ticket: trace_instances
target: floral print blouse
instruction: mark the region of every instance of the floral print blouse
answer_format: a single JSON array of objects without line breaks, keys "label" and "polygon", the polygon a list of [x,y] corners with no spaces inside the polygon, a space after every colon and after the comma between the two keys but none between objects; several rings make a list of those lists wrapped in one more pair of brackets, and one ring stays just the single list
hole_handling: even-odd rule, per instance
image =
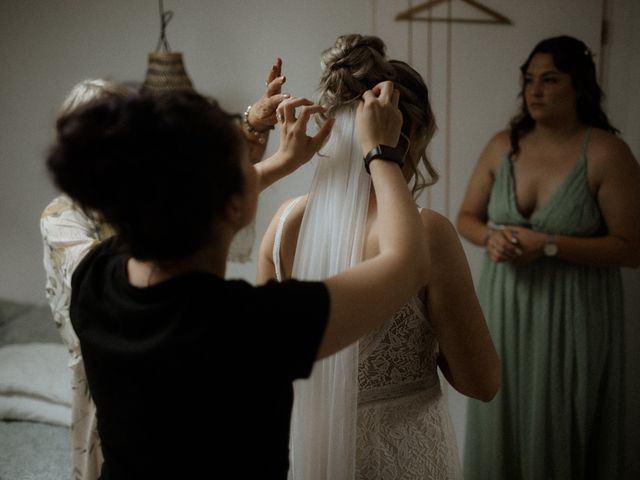
[{"label": "floral print blouse", "polygon": [[69,306],[71,295],[71,277],[75,269],[85,255],[98,243],[112,236],[113,230],[103,222],[98,221],[87,214],[68,197],[60,194],[45,209],[39,222],[44,244],[44,266],[46,274],[46,296],[52,311],[54,321],[59,332],[70,353],[69,366],[72,372],[72,413],[71,440],[73,469],[71,479],[76,480],[96,480],[99,476],[103,458],[96,426],[95,406],[92,400],[87,383],[78,339],[72,327],[69,316]]}]

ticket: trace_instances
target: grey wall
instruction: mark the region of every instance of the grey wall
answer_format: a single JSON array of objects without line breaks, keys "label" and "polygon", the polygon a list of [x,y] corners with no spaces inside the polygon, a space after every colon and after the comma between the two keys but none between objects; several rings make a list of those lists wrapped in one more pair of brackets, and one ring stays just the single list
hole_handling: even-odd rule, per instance
[{"label": "grey wall", "polygon": [[[640,154],[640,75],[639,34],[640,4],[637,0],[609,0],[607,15],[611,16],[611,42],[605,51],[599,52],[602,0],[483,0],[486,4],[510,18],[515,26],[456,25],[449,33],[444,25],[412,24],[394,22],[394,15],[421,1],[397,0],[182,0],[165,0],[165,8],[176,11],[167,32],[172,50],[183,52],[188,72],[198,89],[214,96],[229,110],[241,111],[263,92],[265,73],[277,55],[285,59],[286,91],[296,95],[311,96],[320,74],[319,55],[339,34],[353,32],[378,34],[387,42],[390,56],[410,61],[427,78],[440,128],[431,146],[431,157],[444,177],[420,202],[454,218],[473,164],[491,134],[504,127],[516,108],[518,68],[534,44],[543,37],[565,33],[584,39],[597,54],[602,53],[604,82],[610,116],[638,158]],[[107,76],[116,80],[140,82],[144,79],[147,53],[154,50],[160,32],[156,0],[4,0],[0,1],[0,279],[0,298],[45,303],[38,219],[43,208],[56,193],[45,174],[43,157],[52,139],[56,110],[71,86],[82,78]],[[640,347],[640,277],[638,271],[624,270],[627,305],[629,394],[625,400],[631,413],[627,446],[630,453],[638,452],[640,425]],[[285,199],[306,192],[313,170],[312,164],[263,192],[256,222],[258,238],[278,205]],[[449,400],[459,441],[464,435],[465,400],[452,390]],[[229,275],[254,279],[255,263],[229,265]],[[465,243],[474,276],[478,273],[482,251]],[[453,0],[454,15],[477,16],[461,2]],[[633,472],[640,478],[639,459],[631,456]],[[451,47],[450,78],[447,74],[447,47]],[[446,14],[444,7],[435,13]]]},{"label": "grey wall", "polygon": [[[608,60],[603,71],[603,79],[604,89],[608,96],[606,100],[609,115],[614,125],[621,130],[621,134],[632,150],[636,159],[640,159],[640,62],[640,2],[632,0],[613,1],[607,14],[611,18],[610,27],[610,43],[605,54]],[[640,270],[623,269],[626,321],[626,367],[627,389],[625,403],[628,419],[626,430],[626,448],[628,465],[626,478],[640,478],[640,402]]]}]

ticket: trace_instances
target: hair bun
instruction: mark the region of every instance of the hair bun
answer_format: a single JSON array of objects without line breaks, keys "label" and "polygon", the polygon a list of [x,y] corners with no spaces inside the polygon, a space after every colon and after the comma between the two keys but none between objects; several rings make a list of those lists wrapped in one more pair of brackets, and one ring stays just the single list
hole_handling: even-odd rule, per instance
[{"label": "hair bun", "polygon": [[384,43],[380,38],[372,36],[364,36],[357,34],[350,34],[338,37],[333,47],[324,51],[322,55],[322,63],[324,68],[329,69],[358,67],[352,63],[354,55],[363,61],[369,57],[385,58],[386,52],[386,47]]},{"label": "hair bun", "polygon": [[319,103],[330,110],[349,104],[358,99],[367,90],[384,80],[393,80],[395,72],[386,57],[386,47],[384,43],[379,37],[356,34],[351,34],[338,37],[334,45],[323,52],[322,57],[323,72],[319,89]]}]

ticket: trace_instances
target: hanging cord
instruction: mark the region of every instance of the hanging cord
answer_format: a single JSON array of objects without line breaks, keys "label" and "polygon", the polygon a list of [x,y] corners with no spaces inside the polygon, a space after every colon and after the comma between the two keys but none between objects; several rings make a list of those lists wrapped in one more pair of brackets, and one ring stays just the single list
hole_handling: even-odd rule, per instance
[{"label": "hanging cord", "polygon": [[447,4],[447,17],[446,32],[447,36],[446,55],[447,56],[446,63],[446,115],[445,138],[445,176],[444,174],[445,186],[444,213],[446,217],[450,218],[450,196],[451,174],[451,141],[452,119],[451,120],[452,110],[452,44],[453,40],[452,33],[452,2],[449,0]]},{"label": "hanging cord", "polygon": [[172,18],[174,13],[170,10],[165,12],[163,5],[163,0],[159,0],[159,6],[161,27],[161,31],[157,46],[156,47],[156,52],[162,51],[166,53],[170,52],[170,48],[166,36],[166,27]]}]

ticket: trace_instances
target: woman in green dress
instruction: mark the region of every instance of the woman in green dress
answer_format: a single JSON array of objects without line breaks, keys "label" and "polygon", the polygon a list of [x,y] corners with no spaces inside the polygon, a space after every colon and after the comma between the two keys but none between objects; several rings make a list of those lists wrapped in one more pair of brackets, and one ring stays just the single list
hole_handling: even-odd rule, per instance
[{"label": "woman in green dress", "polygon": [[623,303],[620,267],[640,265],[640,168],[626,144],[617,137],[601,107],[602,92],[597,82],[594,63],[588,46],[574,38],[563,36],[544,40],[535,47],[522,67],[522,111],[511,121],[509,129],[496,134],[485,147],[472,174],[458,218],[458,231],[469,241],[487,250],[477,291],[503,366],[502,389],[491,403],[469,402],[465,451],[465,479],[547,479],[622,478],[623,384]]}]

